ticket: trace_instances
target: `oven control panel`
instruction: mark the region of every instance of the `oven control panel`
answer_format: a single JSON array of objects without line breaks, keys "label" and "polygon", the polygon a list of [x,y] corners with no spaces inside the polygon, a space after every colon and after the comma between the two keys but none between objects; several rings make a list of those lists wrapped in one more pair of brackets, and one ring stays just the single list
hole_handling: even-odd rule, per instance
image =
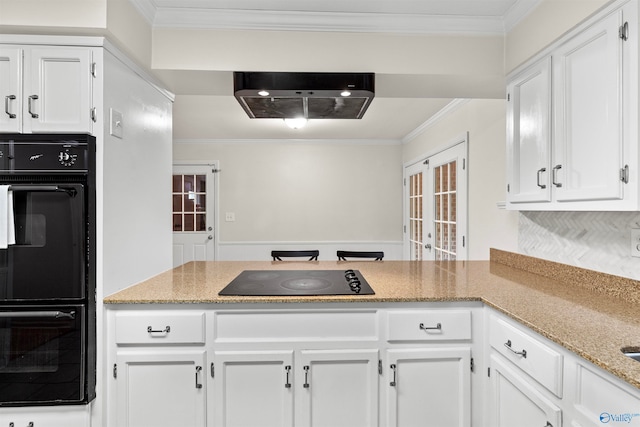
[{"label": "oven control panel", "polygon": [[88,169],[88,147],[86,143],[76,142],[59,143],[11,142],[0,142],[0,171],[24,171],[37,172],[41,171],[80,172],[86,172]]}]

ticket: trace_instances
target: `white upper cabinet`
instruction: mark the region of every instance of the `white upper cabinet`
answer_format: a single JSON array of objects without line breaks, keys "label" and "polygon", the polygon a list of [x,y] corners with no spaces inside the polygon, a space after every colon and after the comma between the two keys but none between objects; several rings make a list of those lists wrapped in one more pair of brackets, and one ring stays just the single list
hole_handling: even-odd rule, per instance
[{"label": "white upper cabinet", "polygon": [[509,77],[508,90],[507,138],[507,208],[517,210],[635,210],[640,209],[638,193],[638,127],[637,2],[617,1],[597,16],[579,26],[540,55],[532,64],[528,64]]},{"label": "white upper cabinet", "polygon": [[606,17],[564,44],[553,54],[555,87],[554,102],[555,123],[552,180],[557,202],[623,199],[623,183],[620,178],[620,171],[623,165],[622,111],[623,105],[622,99],[623,83],[621,79],[624,41],[619,37],[619,29],[623,22],[621,10]]},{"label": "white upper cabinet", "polygon": [[512,80],[508,85],[507,124],[507,149],[509,186],[506,199],[511,203],[532,202],[551,202],[550,180],[551,118],[551,58],[547,57],[531,66]]},{"label": "white upper cabinet", "polygon": [[37,46],[6,46],[0,47],[0,92],[4,105],[4,111],[0,120],[0,132],[35,133],[92,133],[97,113],[93,110],[92,97],[93,93],[92,88],[95,68],[92,61],[92,48],[80,47]]}]

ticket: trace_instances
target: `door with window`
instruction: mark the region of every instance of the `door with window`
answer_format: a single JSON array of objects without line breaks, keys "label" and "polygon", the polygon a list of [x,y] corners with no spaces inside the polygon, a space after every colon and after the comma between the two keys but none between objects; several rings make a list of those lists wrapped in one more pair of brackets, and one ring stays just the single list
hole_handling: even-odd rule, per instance
[{"label": "door with window", "polygon": [[466,138],[453,146],[405,168],[405,259],[414,260],[464,260],[467,256],[467,160],[467,143]]},{"label": "door with window", "polygon": [[214,196],[216,167],[212,164],[195,165],[191,164],[174,164],[173,171],[172,194],[173,209],[172,216],[173,238],[173,266],[175,267],[191,261],[215,261],[216,238],[214,226],[215,222],[215,209]]}]

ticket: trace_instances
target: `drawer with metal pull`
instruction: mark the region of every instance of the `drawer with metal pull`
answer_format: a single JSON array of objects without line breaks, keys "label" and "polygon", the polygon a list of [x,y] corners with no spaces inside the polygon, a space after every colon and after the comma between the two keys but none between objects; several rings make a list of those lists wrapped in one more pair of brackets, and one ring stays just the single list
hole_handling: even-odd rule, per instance
[{"label": "drawer with metal pull", "polygon": [[489,322],[489,338],[491,347],[497,351],[547,389],[557,396],[562,397],[563,356],[532,333],[524,331],[495,316],[491,316]]},{"label": "drawer with metal pull", "polygon": [[387,318],[388,341],[431,341],[454,340],[471,340],[471,314],[470,310],[403,310],[401,311],[389,311]]},{"label": "drawer with metal pull", "polygon": [[115,336],[117,344],[204,344],[205,338],[205,312],[173,312],[172,311],[151,313],[143,311],[132,312],[128,311],[115,314]]}]

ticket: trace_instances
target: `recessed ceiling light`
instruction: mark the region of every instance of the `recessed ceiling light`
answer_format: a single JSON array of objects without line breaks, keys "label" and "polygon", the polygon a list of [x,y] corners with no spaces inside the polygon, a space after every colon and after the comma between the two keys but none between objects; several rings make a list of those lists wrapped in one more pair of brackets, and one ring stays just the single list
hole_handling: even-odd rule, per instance
[{"label": "recessed ceiling light", "polygon": [[265,97],[269,95],[269,92],[265,90],[261,90],[257,93],[261,96]]}]

